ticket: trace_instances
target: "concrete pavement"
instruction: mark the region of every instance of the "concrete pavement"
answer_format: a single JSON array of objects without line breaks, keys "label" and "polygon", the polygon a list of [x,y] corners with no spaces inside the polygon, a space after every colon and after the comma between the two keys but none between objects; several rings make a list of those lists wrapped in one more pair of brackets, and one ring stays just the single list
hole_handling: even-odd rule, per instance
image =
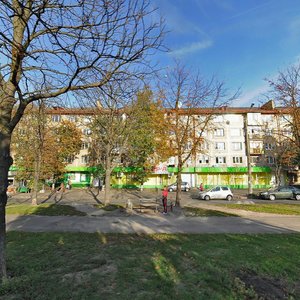
[{"label": "concrete pavement", "polygon": [[245,217],[193,217],[177,216],[169,214],[165,215],[160,213],[153,215],[142,214],[140,215],[135,214],[130,216],[39,216],[32,215],[28,216],[7,215],[7,230],[10,231],[14,230],[18,231],[39,232],[77,232],[128,233],[146,234],[157,233],[252,233],[285,233],[300,232],[300,218],[297,216],[258,216],[249,218]]},{"label": "concrete pavement", "polygon": [[[183,193],[182,205],[223,211],[237,214],[240,217],[187,217],[182,215],[175,207],[175,211],[166,215],[159,213],[152,213],[152,214],[133,212],[132,214],[118,214],[103,215],[92,205],[99,202],[102,196],[101,194],[97,195],[89,192],[72,190],[67,192],[59,203],[73,205],[78,209],[87,212],[89,216],[37,216],[33,215],[27,216],[7,215],[7,231],[11,230],[37,232],[49,231],[56,232],[70,232],[135,233],[141,234],[162,233],[248,233],[252,234],[259,233],[285,233],[300,232],[300,216],[292,216],[265,214],[239,210],[232,210],[217,206],[212,203],[193,199],[192,195],[188,193]],[[126,199],[136,200],[141,195],[135,191],[125,192],[117,192],[114,203],[121,203],[125,204]],[[20,203],[28,201],[28,196],[23,195],[23,200],[13,199],[13,203]],[[43,201],[53,203],[53,198],[44,196]],[[143,194],[143,197],[153,197],[158,195]],[[170,193],[170,198],[174,195]]]}]

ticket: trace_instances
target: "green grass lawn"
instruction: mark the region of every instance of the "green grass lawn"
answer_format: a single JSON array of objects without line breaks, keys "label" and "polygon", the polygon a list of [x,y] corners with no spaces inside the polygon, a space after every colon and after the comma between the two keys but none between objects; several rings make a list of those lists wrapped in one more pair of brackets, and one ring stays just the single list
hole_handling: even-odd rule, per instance
[{"label": "green grass lawn", "polygon": [[78,211],[73,207],[68,205],[46,204],[40,204],[36,206],[32,206],[31,204],[16,204],[14,205],[7,205],[6,208],[6,213],[9,214],[29,215],[32,214],[37,215],[56,216],[67,215],[71,216],[73,215],[82,216],[86,215],[85,213]]},{"label": "green grass lawn", "polygon": [[198,235],[175,234],[135,235],[71,233],[33,233],[7,232],[7,262],[10,279],[0,287],[0,299],[7,299],[167,299],[300,299],[300,234],[274,235],[236,235],[232,234]]},{"label": "green grass lawn", "polygon": [[258,203],[254,204],[218,204],[216,205],[220,206],[233,209],[238,209],[256,212],[270,213],[286,215],[300,215],[300,205],[298,204],[277,204],[273,203],[267,204],[261,204]]}]

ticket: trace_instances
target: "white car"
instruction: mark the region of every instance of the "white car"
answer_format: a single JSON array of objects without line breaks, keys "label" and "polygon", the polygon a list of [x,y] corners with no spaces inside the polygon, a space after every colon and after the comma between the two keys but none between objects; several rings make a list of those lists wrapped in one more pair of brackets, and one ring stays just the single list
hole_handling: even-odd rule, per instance
[{"label": "white car", "polygon": [[[190,190],[190,186],[188,182],[182,182],[181,185],[181,190],[186,192]],[[177,189],[177,183],[174,183],[168,186],[168,191],[171,192],[176,191]]]},{"label": "white car", "polygon": [[203,199],[207,201],[211,199],[225,199],[229,201],[230,201],[233,199],[233,195],[229,187],[225,186],[218,186],[206,191],[204,191],[199,193],[199,199]]}]

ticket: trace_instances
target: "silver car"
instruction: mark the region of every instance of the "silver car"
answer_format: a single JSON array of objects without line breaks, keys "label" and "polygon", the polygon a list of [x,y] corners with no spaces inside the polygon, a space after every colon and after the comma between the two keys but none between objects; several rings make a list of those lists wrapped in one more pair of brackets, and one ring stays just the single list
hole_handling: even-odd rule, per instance
[{"label": "silver car", "polygon": [[267,190],[269,191],[261,192],[260,194],[260,198],[264,199],[268,199],[272,201],[276,200],[277,199],[294,199],[300,201],[300,189],[297,188],[293,186],[282,186],[280,187]]},{"label": "silver car", "polygon": [[207,201],[211,199],[225,199],[229,201],[230,201],[233,199],[233,195],[229,187],[225,186],[217,186],[207,191],[200,192],[199,195],[199,199],[203,199]]}]

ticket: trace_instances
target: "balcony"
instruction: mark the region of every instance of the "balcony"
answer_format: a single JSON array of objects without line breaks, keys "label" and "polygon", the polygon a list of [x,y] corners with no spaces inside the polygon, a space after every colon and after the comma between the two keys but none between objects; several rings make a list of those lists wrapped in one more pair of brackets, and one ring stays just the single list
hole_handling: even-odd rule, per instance
[{"label": "balcony", "polygon": [[251,134],[250,132],[249,137],[251,140],[260,140],[264,137],[263,136],[262,134],[253,133]]},{"label": "balcony", "polygon": [[260,148],[250,148],[250,154],[262,154],[262,149]]}]

